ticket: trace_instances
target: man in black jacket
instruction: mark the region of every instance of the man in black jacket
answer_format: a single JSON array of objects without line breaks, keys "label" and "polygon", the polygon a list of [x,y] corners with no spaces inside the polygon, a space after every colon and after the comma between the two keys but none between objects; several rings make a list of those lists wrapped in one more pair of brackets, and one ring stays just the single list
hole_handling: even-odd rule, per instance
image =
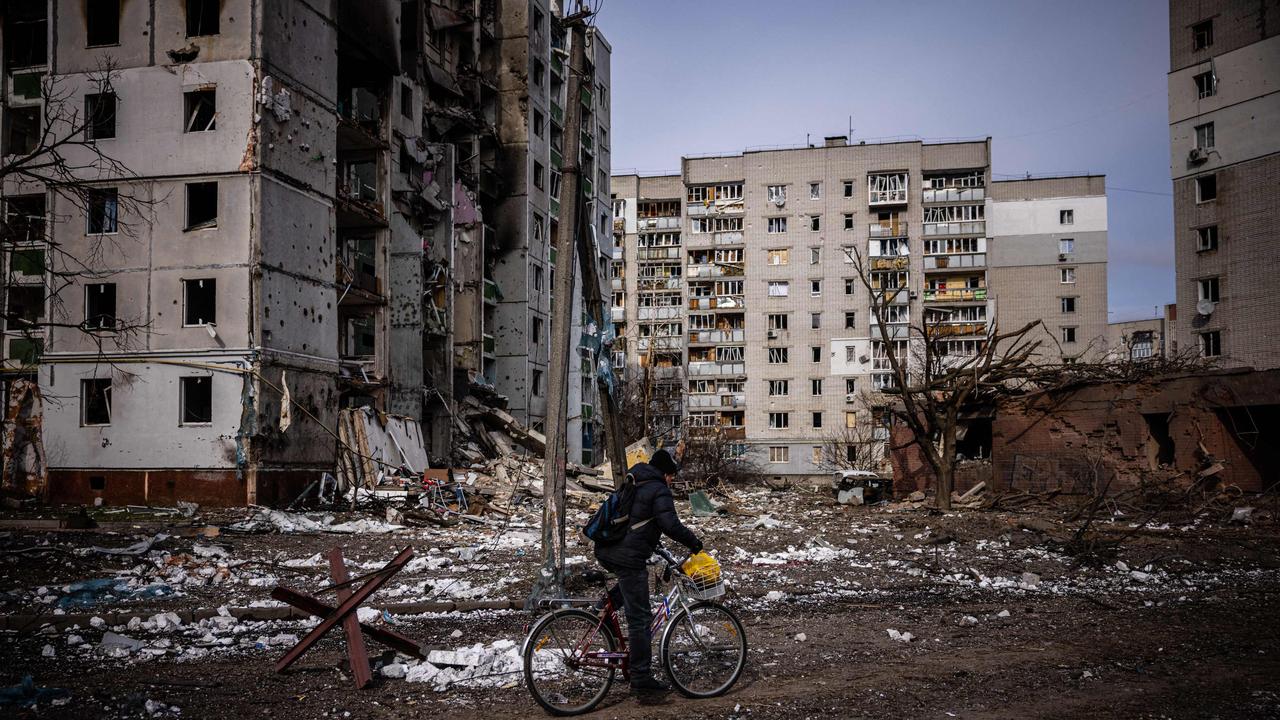
[{"label": "man in black jacket", "polygon": [[657,450],[647,463],[638,463],[628,471],[636,483],[636,492],[630,515],[630,527],[626,536],[616,544],[595,546],[595,554],[602,566],[617,576],[628,625],[630,664],[630,680],[633,690],[666,690],[667,686],[653,677],[651,667],[651,637],[649,627],[652,619],[649,596],[647,562],[664,534],[689,548],[694,553],[701,551],[703,544],[695,534],[681,523],[674,506],[674,498],[667,483],[676,476],[679,468],[667,450]]}]

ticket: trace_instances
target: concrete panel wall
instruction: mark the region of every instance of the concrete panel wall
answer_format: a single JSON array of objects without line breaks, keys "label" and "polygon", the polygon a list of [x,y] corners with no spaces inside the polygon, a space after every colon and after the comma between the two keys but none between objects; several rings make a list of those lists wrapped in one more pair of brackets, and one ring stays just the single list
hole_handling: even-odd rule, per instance
[{"label": "concrete panel wall", "polygon": [[[1277,34],[1280,30],[1277,22],[1266,22],[1280,12],[1280,0],[1170,0],[1170,69],[1175,71],[1214,56],[1224,54]],[[1203,49],[1195,49],[1192,27],[1206,20],[1213,20],[1213,44]]]},{"label": "concrete panel wall", "polygon": [[[1190,118],[1222,109],[1280,90],[1280,34],[1229,52],[1217,52],[1211,57],[1205,57],[1195,64],[1172,72],[1168,75],[1169,95],[1169,118],[1171,123],[1177,123]],[[1201,99],[1194,77],[1211,70],[1216,78],[1215,94]]]}]

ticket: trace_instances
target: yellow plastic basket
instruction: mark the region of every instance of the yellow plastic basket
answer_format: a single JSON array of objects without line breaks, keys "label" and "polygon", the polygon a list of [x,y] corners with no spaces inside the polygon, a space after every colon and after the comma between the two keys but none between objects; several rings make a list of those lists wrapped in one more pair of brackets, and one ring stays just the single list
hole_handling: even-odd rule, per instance
[{"label": "yellow plastic basket", "polygon": [[721,596],[726,592],[721,576],[721,569],[719,563],[712,557],[704,552],[700,552],[690,557],[682,566],[682,571],[686,577],[685,586],[686,594],[696,599],[707,600]]}]

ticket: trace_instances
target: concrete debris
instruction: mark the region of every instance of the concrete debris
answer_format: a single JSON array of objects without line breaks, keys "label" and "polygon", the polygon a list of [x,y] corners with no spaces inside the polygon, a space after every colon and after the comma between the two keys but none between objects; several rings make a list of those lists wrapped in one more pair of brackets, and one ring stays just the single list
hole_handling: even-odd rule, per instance
[{"label": "concrete debris", "polygon": [[904,642],[910,642],[914,639],[914,635],[909,632],[899,632],[898,630],[890,628],[887,632],[890,638],[895,641]]},{"label": "concrete debris", "polygon": [[1251,519],[1255,508],[1249,507],[1238,507],[1233,510],[1231,518],[1231,522],[1236,523],[1248,524]]},{"label": "concrete debris", "polygon": [[501,639],[489,645],[479,644],[454,651],[431,651],[426,661],[409,666],[405,676],[405,681],[431,683],[436,691],[444,691],[453,686],[474,687],[507,687],[519,684],[522,664],[517,643],[508,639]]},{"label": "concrete debris", "polygon": [[803,642],[807,641],[807,635],[804,633],[799,633],[795,635],[795,640],[799,642]]}]

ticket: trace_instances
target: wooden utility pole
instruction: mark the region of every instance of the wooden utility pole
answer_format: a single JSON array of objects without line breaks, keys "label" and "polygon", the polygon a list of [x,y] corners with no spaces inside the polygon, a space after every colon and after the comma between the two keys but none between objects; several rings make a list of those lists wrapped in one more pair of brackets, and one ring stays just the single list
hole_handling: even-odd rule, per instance
[{"label": "wooden utility pole", "polygon": [[551,321],[550,371],[545,429],[542,535],[543,561],[528,602],[531,607],[544,598],[562,595],[565,549],[566,450],[568,371],[574,356],[571,345],[571,330],[573,318],[574,257],[580,226],[582,195],[579,166],[581,127],[581,81],[586,69],[585,38],[585,19],[590,13],[579,12],[562,20],[571,30],[571,50],[564,118],[560,213],[554,236],[557,270],[553,290],[553,309]]}]

